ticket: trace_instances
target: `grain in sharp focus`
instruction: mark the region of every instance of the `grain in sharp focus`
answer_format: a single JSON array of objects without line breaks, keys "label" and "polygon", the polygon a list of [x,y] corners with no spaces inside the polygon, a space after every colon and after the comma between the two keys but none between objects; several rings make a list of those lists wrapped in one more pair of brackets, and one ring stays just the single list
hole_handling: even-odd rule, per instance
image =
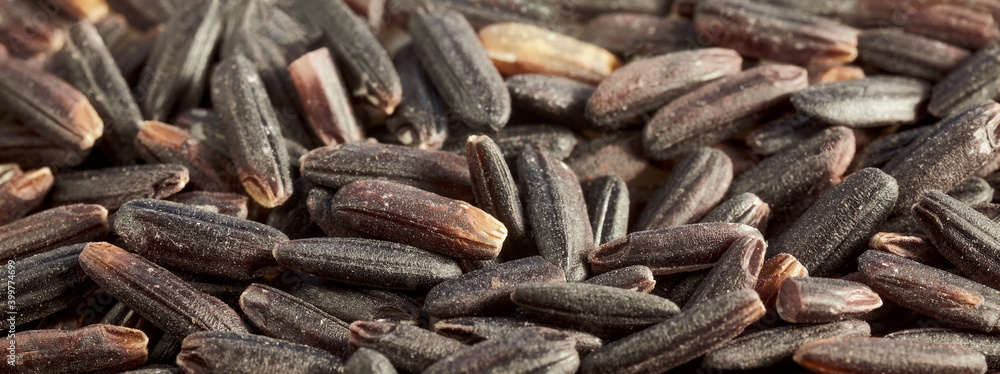
[{"label": "grain in sharp focus", "polygon": [[[311,151],[302,160],[301,173],[306,180],[317,185],[332,188],[340,188],[357,181],[373,179],[390,181],[405,184],[458,200],[473,201],[474,197],[467,161],[463,157],[443,151],[417,149],[395,145],[361,142],[317,148]],[[466,146],[463,137],[462,149]]]},{"label": "grain in sharp focus", "polygon": [[644,293],[648,293],[656,286],[656,281],[650,268],[642,265],[634,265],[610,271],[590,278],[582,283],[585,283],[613,287]]},{"label": "grain in sharp focus", "polygon": [[642,213],[633,227],[633,231],[642,231],[668,228],[696,222],[702,218],[722,200],[733,178],[731,159],[721,151],[709,148],[700,148],[685,154],[672,170],[670,175],[658,190]]},{"label": "grain in sharp focus", "polygon": [[752,130],[747,135],[746,144],[754,154],[768,156],[795,145],[817,134],[828,126],[807,115],[796,112],[776,119]]},{"label": "grain in sharp focus", "polygon": [[488,26],[478,31],[479,38],[488,55],[499,72],[504,75],[533,74],[541,74],[565,77],[591,84],[597,84],[623,64],[614,55],[604,49],[568,36],[528,24],[510,23],[502,23]]},{"label": "grain in sharp focus", "polygon": [[352,183],[340,189],[331,201],[334,217],[339,218],[344,226],[370,235],[414,246],[460,259],[487,260],[497,257],[509,232],[502,223],[487,213],[463,201],[450,199],[406,185],[383,181],[369,180]]},{"label": "grain in sharp focus", "polygon": [[353,349],[362,348],[368,348],[378,351],[387,357],[398,370],[412,372],[420,372],[442,359],[462,350],[468,347],[459,341],[442,336],[415,326],[402,325],[390,323],[363,321],[358,321],[351,324],[350,345]]},{"label": "grain in sharp focus", "polygon": [[188,335],[183,341],[180,354],[177,355],[176,364],[186,372],[194,373],[227,372],[231,373],[288,372],[313,373],[338,372],[343,371],[343,360],[326,351],[304,345],[244,332],[209,331]]},{"label": "grain in sharp focus", "polygon": [[692,224],[658,230],[634,232],[622,238],[604,244],[594,249],[588,256],[588,261],[595,273],[601,273],[633,265],[644,265],[650,268],[655,275],[660,275],[695,271],[711,267],[736,240],[748,236],[764,237],[755,229],[745,224],[721,223]]},{"label": "grain in sharp focus", "polygon": [[562,270],[539,256],[506,262],[493,267],[470,272],[456,278],[442,282],[429,291],[424,301],[424,309],[430,314],[438,318],[447,318],[471,315],[485,315],[501,314],[513,309],[514,305],[509,296],[519,284],[547,282],[565,282],[565,275]]},{"label": "grain in sharp focus", "polygon": [[151,121],[145,121],[135,140],[136,146],[142,158],[150,163],[166,163],[184,166],[188,171],[191,184],[199,189],[214,192],[234,192],[239,190],[239,184],[232,161],[226,156],[211,148],[207,142],[200,141],[183,129],[159,122]]},{"label": "grain in sharp focus", "polygon": [[702,362],[701,367],[706,369],[725,370],[740,370],[759,369],[786,362],[790,362],[796,350],[805,343],[817,340],[844,337],[869,337],[871,329],[867,322],[855,320],[843,321],[817,325],[800,325],[779,327],[749,334],[739,337],[708,353]]},{"label": "grain in sharp focus", "polygon": [[427,290],[442,282],[458,277],[462,273],[455,261],[446,257],[417,248],[398,243],[371,239],[343,238],[316,238],[289,241],[278,244],[274,251],[274,257],[283,266],[322,278],[353,285],[402,290]]},{"label": "grain in sharp focus", "polygon": [[994,288],[1000,288],[1000,227],[986,216],[957,200],[938,191],[929,191],[911,208],[912,214],[921,228],[930,238],[938,252],[959,268],[961,272],[971,279]]},{"label": "grain in sharp focus", "polygon": [[7,182],[0,184],[0,225],[5,225],[21,218],[40,204],[49,192],[53,185],[53,177],[50,169],[46,167],[18,174],[10,178]]},{"label": "grain in sharp focus", "polygon": [[288,240],[287,236],[277,230],[263,224],[207,211],[183,204],[161,200],[132,200],[123,205],[116,215],[115,226],[117,232],[130,249],[160,264],[200,274],[243,280],[276,274],[281,270],[272,256],[273,249],[281,242]]},{"label": "grain in sharp focus", "polygon": [[137,96],[146,119],[158,121],[167,121],[174,112],[196,107],[201,100],[209,72],[209,64],[221,36],[224,20],[221,1],[210,0],[174,12],[169,18],[149,55],[148,63],[144,69]]},{"label": "grain in sharp focus", "polygon": [[513,302],[530,313],[562,326],[595,334],[602,337],[623,336],[668,319],[678,314],[680,310],[676,304],[662,297],[614,287],[583,283],[530,283],[518,285],[510,296]]},{"label": "grain in sharp focus", "polygon": [[265,285],[255,283],[245,289],[239,300],[240,307],[250,321],[267,336],[322,349],[341,357],[345,358],[349,355],[347,343],[349,333],[348,324],[304,301],[284,292]]},{"label": "grain in sharp focus", "polygon": [[898,186],[892,177],[875,168],[866,168],[854,174],[832,188],[827,192],[796,220],[791,223],[783,230],[771,238],[769,254],[787,253],[793,256],[804,265],[812,276],[829,276],[866,248],[870,237],[877,232],[878,227],[885,219],[895,204],[898,193]]},{"label": "grain in sharp focus", "polygon": [[99,205],[77,204],[48,209],[28,216],[0,227],[0,261],[14,260],[43,252],[58,247],[101,239],[109,232],[108,218],[108,211]]},{"label": "grain in sharp focus", "polygon": [[719,48],[706,48],[697,50],[671,53],[627,64],[600,83],[587,103],[586,116],[595,124],[606,127],[618,127],[659,108],[680,96],[708,82],[740,71],[742,59],[736,51]]},{"label": "grain in sharp focus", "polygon": [[510,96],[501,76],[490,60],[486,51],[469,22],[459,13],[441,8],[420,8],[410,15],[409,29],[414,41],[414,46],[421,64],[430,79],[445,102],[457,118],[467,126],[480,130],[498,130],[506,125],[511,113],[511,101]]},{"label": "grain in sharp focus", "polygon": [[18,332],[10,344],[16,346],[16,351],[7,363],[15,368],[15,372],[34,373],[56,373],[120,372],[136,368],[144,364],[147,359],[147,346],[149,339],[143,331],[134,329],[102,324],[95,324],[80,329],[70,330],[53,330],[47,329]]},{"label": "grain in sharp focus", "polygon": [[346,322],[363,321],[389,322],[412,325],[419,325],[422,320],[426,320],[426,313],[418,307],[416,301],[403,295],[387,291],[368,288],[351,287],[329,283],[305,282],[296,289],[290,291],[291,294],[335,317]]},{"label": "grain in sharp focus", "polygon": [[346,91],[340,80],[338,71],[328,49],[324,48],[307,53],[291,63],[288,67],[306,112],[312,130],[320,139],[324,145],[341,144],[360,141],[364,139],[364,135],[354,117]]},{"label": "grain in sharp focus", "polygon": [[858,258],[858,270],[863,274],[867,285],[874,290],[883,298],[922,314],[953,324],[957,327],[967,328],[987,332],[997,331],[1000,327],[997,322],[1000,317],[1000,291],[996,290],[954,274],[894,255],[878,251],[868,251]]},{"label": "grain in sharp focus", "polygon": [[913,78],[889,76],[872,76],[862,79],[813,85],[792,95],[791,102],[799,112],[827,124],[855,128],[882,127],[892,125],[904,125],[916,123],[926,115],[924,109],[930,97],[931,87],[927,82]]},{"label": "grain in sharp focus", "polygon": [[943,191],[951,189],[973,174],[977,169],[990,160],[998,145],[994,139],[1000,125],[1000,104],[990,100],[944,119],[908,145],[882,168],[888,174],[895,178],[899,187],[899,196],[892,212],[898,214],[906,212],[926,191],[935,190]]},{"label": "grain in sharp focus", "polygon": [[535,253],[534,244],[529,233],[520,192],[499,146],[490,137],[473,135],[468,138],[466,146],[466,151],[470,174],[477,205],[487,213],[498,219],[508,229],[508,236],[505,247],[510,249],[506,252],[501,252],[506,256],[518,256],[522,257]]},{"label": "grain in sharp focus", "polygon": [[518,159],[517,165],[521,190],[525,192],[525,210],[532,234],[539,252],[543,257],[564,270],[568,281],[580,281],[586,278],[588,272],[585,264],[587,253],[594,247],[594,238],[582,189],[576,176],[568,166],[552,157],[539,146],[525,147]]},{"label": "grain in sharp focus", "polygon": [[941,79],[970,55],[969,51],[956,46],[898,29],[897,28],[864,30],[859,36],[858,47],[860,60],[891,73],[910,76],[931,81],[937,81]]},{"label": "grain in sharp focus", "polygon": [[985,358],[981,353],[955,345],[918,341],[854,337],[824,339],[803,344],[794,354],[795,362],[811,371],[826,372],[881,373],[889,374],[902,373],[920,374],[927,373],[950,374],[964,374],[985,373],[987,369]]},{"label": "grain in sharp focus", "polygon": [[64,205],[81,203],[102,205],[110,211],[116,210],[128,201],[136,199],[162,199],[170,196],[185,188],[189,179],[188,169],[181,165],[169,164],[156,164],[152,165],[141,165],[77,171],[58,175],[55,179],[54,190],[50,201],[55,205]]},{"label": "grain in sharp focus", "polygon": [[815,65],[835,65],[852,62],[857,55],[857,30],[843,25],[838,22],[809,14],[804,12],[746,0],[708,0],[699,2],[694,19],[695,26],[703,38],[717,45],[736,50],[742,55],[808,66]]},{"label": "grain in sharp focus", "polygon": [[814,277],[791,277],[782,282],[775,303],[778,314],[783,320],[793,323],[822,323],[833,322],[858,317],[875,309],[882,306],[882,301],[876,293],[863,284],[846,280]]},{"label": "grain in sharp focus", "polygon": [[666,160],[699,147],[710,146],[757,125],[760,121],[775,117],[775,111],[784,112],[781,107],[792,94],[808,87],[807,70],[789,65],[772,65],[758,67],[728,76],[707,84],[681,96],[659,109],[643,130],[643,144],[648,157],[657,160]]},{"label": "grain in sharp focus", "polygon": [[474,344],[487,340],[499,338],[525,328],[544,327],[562,332],[572,337],[575,341],[575,348],[580,355],[586,355],[603,346],[604,340],[588,333],[556,326],[551,324],[535,322],[528,318],[506,317],[461,317],[442,320],[434,323],[433,328],[436,333],[470,344]]},{"label": "grain in sharp focus", "polygon": [[[526,146],[538,146],[546,150],[549,154],[557,159],[562,160],[568,157],[576,147],[579,135],[568,127],[560,125],[539,124],[535,125],[514,126],[506,127],[498,132],[483,132],[471,131],[470,135],[481,135],[490,137],[496,142],[510,165],[516,165],[517,159]],[[460,132],[455,134],[455,139],[445,143],[443,149],[463,155],[466,154],[467,138]]]},{"label": "grain in sharp focus", "polygon": [[236,312],[218,299],[197,290],[167,270],[138,255],[130,253],[108,243],[89,243],[80,255],[80,263],[87,275],[110,294],[130,307],[137,313],[168,334],[181,337],[200,331],[231,331],[246,332],[246,327]]},{"label": "grain in sharp focus", "polygon": [[803,142],[765,159],[754,167],[746,171],[733,181],[727,194],[728,199],[745,192],[754,193],[769,205],[771,211],[768,224],[768,231],[776,231],[806,211],[824,192],[837,183],[849,164],[855,150],[855,137],[849,129],[842,127],[834,127],[825,130]]},{"label": "grain in sharp focus", "polygon": [[87,151],[104,132],[104,122],[85,95],[71,85],[51,74],[38,69],[21,60],[12,59],[0,65],[0,99],[4,104],[4,109],[15,117],[20,119],[31,129],[56,144],[78,151]]},{"label": "grain in sharp focus", "polygon": [[751,290],[742,290],[709,300],[668,320],[634,334],[611,343],[585,357],[580,365],[584,374],[609,373],[637,373],[668,370],[692,360],[706,353],[737,336],[746,327],[764,315],[765,310],[756,293]]},{"label": "grain in sharp focus", "polygon": [[576,372],[580,362],[579,354],[574,348],[575,342],[572,336],[563,332],[543,327],[530,327],[521,329],[506,335],[477,344],[444,358],[425,369],[424,373],[433,374],[478,372],[489,373],[512,372],[543,372],[557,374],[570,374]]}]

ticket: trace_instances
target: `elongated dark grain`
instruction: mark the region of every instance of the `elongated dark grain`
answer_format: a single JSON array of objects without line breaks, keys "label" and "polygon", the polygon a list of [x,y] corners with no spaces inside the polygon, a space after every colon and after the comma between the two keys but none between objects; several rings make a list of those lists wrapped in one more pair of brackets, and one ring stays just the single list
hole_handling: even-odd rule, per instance
[{"label": "elongated dark grain", "polygon": [[877,67],[888,72],[933,81],[940,80],[960,63],[970,55],[969,51],[959,47],[926,37],[896,29],[889,28],[866,30],[859,35],[858,47],[860,60]]},{"label": "elongated dark grain", "polygon": [[400,79],[387,52],[381,45],[370,27],[341,0],[310,1],[300,5],[305,15],[314,26],[322,30],[325,44],[344,66],[350,92],[355,96],[372,103],[387,114],[391,114],[400,103],[402,94]]},{"label": "elongated dark grain", "polygon": [[932,115],[942,118],[954,115],[979,104],[984,101],[997,99],[1000,91],[1000,79],[996,78],[1000,70],[1000,43],[993,43],[978,50],[953,69],[932,88],[932,95],[927,109]]},{"label": "elongated dark grain", "polygon": [[645,113],[658,109],[678,97],[710,81],[739,72],[742,60],[734,50],[718,48],[709,48],[697,50],[671,53],[629,64],[617,70],[598,86],[587,103],[586,116],[597,125],[611,127],[619,125]]},{"label": "elongated dark grain", "polygon": [[575,128],[582,129],[593,127],[584,116],[586,104],[596,88],[592,85],[566,78],[539,74],[520,74],[509,77],[506,82],[515,109],[519,110],[524,109],[543,118]]},{"label": "elongated dark grain", "polygon": [[73,305],[91,285],[81,267],[79,263],[79,256],[86,244],[80,243],[51,250],[34,255],[16,262],[17,278],[20,284],[16,289],[17,293],[17,301],[16,324],[28,323]]},{"label": "elongated dark grain", "polygon": [[346,322],[363,321],[390,322],[404,324],[417,325],[422,319],[426,319],[426,313],[411,299],[401,295],[387,291],[367,288],[357,288],[327,283],[305,283],[289,292],[293,295],[335,317]]},{"label": "elongated dark grain", "polygon": [[735,241],[746,236],[763,237],[755,228],[741,224],[725,223],[699,223],[658,230],[634,232],[623,238],[603,244],[589,253],[588,262],[597,274],[632,265],[645,265],[658,275],[695,271],[711,267]]},{"label": "elongated dark grain", "polygon": [[419,290],[428,289],[442,282],[460,276],[462,271],[453,260],[440,255],[399,243],[368,239],[342,238],[318,238],[294,240],[278,244],[274,251],[274,256],[281,265],[320,277],[344,283],[370,287],[409,290]]},{"label": "elongated dark grain", "polygon": [[802,325],[779,327],[742,336],[729,342],[707,354],[701,364],[702,368],[720,370],[744,370],[764,368],[777,364],[791,361],[793,355],[800,346],[808,342],[823,339],[843,337],[866,337],[870,335],[871,329],[867,322],[856,320],[845,321],[816,325]]},{"label": "elongated dark grain", "polygon": [[348,324],[304,301],[286,293],[265,285],[253,284],[244,291],[239,300],[240,306],[250,321],[266,335],[277,338],[322,349],[344,358],[348,356],[347,340],[349,335]]},{"label": "elongated dark grain", "polygon": [[540,323],[527,318],[505,317],[461,317],[442,320],[434,323],[433,328],[436,333],[470,344],[474,344],[487,340],[500,338],[521,329],[535,327],[544,327],[560,331],[569,335],[575,340],[575,348],[581,355],[585,355],[603,346],[604,340],[588,333],[556,326],[552,324]]},{"label": "elongated dark grain", "polygon": [[987,367],[984,356],[978,352],[955,345],[917,341],[871,338],[831,338],[806,343],[795,352],[794,359],[797,363],[813,371],[830,372],[893,373],[939,373],[943,374],[958,373],[986,373]]},{"label": "elongated dark grain", "polygon": [[448,113],[442,100],[427,76],[421,68],[413,46],[408,46],[397,52],[393,61],[400,78],[403,92],[403,100],[394,116],[387,120],[387,125],[403,145],[415,146],[424,149],[440,149],[448,135]]},{"label": "elongated dark grain", "polygon": [[788,253],[797,259],[815,276],[826,276],[832,274],[854,256],[866,248],[868,241],[896,203],[898,192],[898,186],[892,177],[875,168],[866,168],[845,179],[826,193],[804,213],[770,241],[769,254]]},{"label": "elongated dark grain", "polygon": [[633,57],[652,56],[685,50],[697,46],[698,35],[693,24],[687,20],[676,19],[649,14],[613,12],[600,15],[590,20],[581,32],[580,39],[595,44],[627,58]]},{"label": "elongated dark grain", "polygon": [[340,219],[344,226],[374,236],[396,241],[457,258],[483,260],[495,258],[499,254],[508,232],[505,226],[491,215],[465,202],[451,199],[402,184],[372,180],[352,183],[340,189],[331,201],[334,217]]},{"label": "elongated dark grain", "polygon": [[588,183],[585,188],[585,199],[587,204],[589,217],[594,235],[594,245],[600,245],[618,239],[626,235],[629,216],[629,190],[624,180],[617,176],[604,176],[596,179]]},{"label": "elongated dark grain", "polygon": [[746,144],[754,153],[762,155],[771,155],[781,150],[792,146],[820,132],[827,126],[802,113],[794,113],[779,118],[765,124],[753,130],[747,135]]},{"label": "elongated dark grain", "polygon": [[441,151],[417,149],[395,145],[362,142],[314,149],[305,156],[302,162],[301,173],[308,181],[317,185],[332,188],[340,188],[354,182],[369,179],[386,180],[409,185],[455,199],[470,201],[474,199],[467,161],[460,156]]},{"label": "elongated dark grain", "polygon": [[168,120],[173,112],[195,107],[201,100],[209,72],[209,64],[222,33],[223,25],[222,3],[217,0],[210,0],[174,13],[169,17],[149,56],[149,62],[144,69],[142,75],[141,90],[137,96],[146,119],[158,121]]},{"label": "elongated dark grain", "polygon": [[1000,316],[1000,291],[996,290],[954,274],[894,255],[878,251],[866,251],[859,259],[859,271],[864,275],[867,285],[877,292],[882,297],[919,313],[951,323],[958,327],[968,328],[986,332],[992,332],[998,329],[997,321]]},{"label": "elongated dark grain", "polygon": [[415,50],[422,66],[444,101],[458,118],[468,126],[480,130],[498,130],[506,125],[511,112],[511,101],[509,93],[499,73],[490,61],[473,28],[461,13],[441,8],[422,8],[410,15],[409,30],[413,37]]},{"label": "elongated dark grain", "polygon": [[767,244],[762,238],[750,235],[736,240],[726,251],[719,260],[712,268],[684,304],[684,310],[689,310],[694,306],[719,296],[745,289],[755,289],[764,260],[764,254],[767,248]]},{"label": "elongated dark grain", "polygon": [[746,0],[710,0],[699,1],[694,19],[695,26],[702,37],[716,45],[734,49],[744,56],[762,58],[806,66],[813,65],[836,65],[853,61],[857,55],[857,31],[832,20],[814,16],[804,12]]},{"label": "elongated dark grain", "polygon": [[21,60],[12,59],[0,65],[0,98],[4,103],[5,110],[23,120],[25,125],[57,145],[79,151],[84,151],[92,147],[97,139],[104,134],[104,122],[85,95],[69,84],[53,75],[38,69]]},{"label": "elongated dark grain", "polygon": [[873,76],[860,79],[814,85],[792,95],[791,101],[799,112],[828,124],[856,128],[863,128],[911,124],[920,120],[925,114],[924,109],[930,97],[931,86],[927,82],[913,78],[890,76]]},{"label": "elongated dark grain", "polygon": [[513,372],[538,372],[571,374],[576,372],[580,362],[579,355],[574,347],[575,342],[571,335],[555,330],[542,327],[532,327],[518,330],[507,335],[480,343],[458,352],[437,362],[426,369],[424,373],[432,374],[480,372],[486,373]]},{"label": "elongated dark grain", "polygon": [[195,191],[189,191],[170,196],[168,200],[191,206],[214,213],[218,213],[234,217],[240,219],[246,219],[248,215],[248,197],[240,194],[215,192]]},{"label": "elongated dark grain", "polygon": [[594,247],[594,238],[582,189],[576,176],[566,165],[555,159],[539,146],[525,147],[518,160],[517,168],[520,179],[520,188],[526,193],[525,209],[535,243],[540,254],[546,259],[564,270],[568,281],[580,281],[586,278],[587,272],[585,261],[587,254]]},{"label": "elongated dark grain", "polygon": [[776,309],[779,315],[783,320],[794,323],[820,323],[833,322],[858,317],[875,309],[882,306],[882,301],[876,293],[863,284],[846,280],[814,277],[793,277],[787,279],[782,283],[776,299]]},{"label": "elongated dark grain", "polygon": [[930,238],[938,252],[962,270],[960,271],[971,279],[994,288],[1000,287],[1000,227],[986,216],[957,200],[938,191],[928,191],[911,209],[918,224]]},{"label": "elongated dark grain", "polygon": [[430,314],[439,318],[447,318],[471,315],[502,313],[514,308],[509,295],[522,283],[565,282],[565,275],[562,270],[539,256],[527,258],[506,262],[493,267],[467,273],[457,278],[440,283],[429,291],[424,301],[424,309]]},{"label": "elongated dark grain", "polygon": [[212,101],[219,114],[229,145],[231,156],[242,184],[252,198],[265,207],[274,207],[280,205],[289,198],[292,192],[292,185],[288,155],[275,112],[255,67],[243,56],[235,56],[224,60],[213,71],[211,81]]},{"label": "elongated dark grain", "polygon": [[750,128],[768,116],[768,111],[786,102],[790,95],[808,87],[808,73],[804,68],[788,65],[772,65],[758,67],[728,76],[707,84],[681,96],[659,109],[643,129],[643,144],[648,157],[658,160],[665,160],[700,147],[712,145]]},{"label": "elongated dark grain", "polygon": [[767,221],[769,217],[770,209],[769,205],[752,193],[746,192],[721,202],[705,215],[699,222],[702,223],[719,222],[738,223],[754,227],[761,231],[765,231]]},{"label": "elongated dark grain", "polygon": [[936,4],[921,8],[909,18],[903,26],[906,31],[922,35],[962,47],[971,50],[976,50],[1000,38],[1000,31],[991,15],[969,7],[947,4]]},{"label": "elongated dark grain", "polygon": [[377,322],[359,321],[351,324],[350,347],[355,348],[368,348],[378,351],[387,357],[398,370],[414,372],[422,371],[436,362],[464,349],[466,345],[460,342],[414,326]]},{"label": "elongated dark grain", "polygon": [[581,367],[582,372],[587,374],[600,373],[635,373],[668,370],[692,360],[710,351],[721,344],[737,336],[746,327],[762,316],[765,310],[756,293],[751,290],[741,290],[708,301],[666,321],[614,342],[592,353],[582,360]]},{"label": "elongated dark grain", "polygon": [[919,328],[899,331],[888,334],[884,337],[888,339],[912,340],[927,341],[939,343],[958,345],[981,353],[985,356],[988,367],[994,369],[1000,365],[1000,347],[996,343],[996,339],[994,335],[951,328],[931,328]]},{"label": "elongated dark grain", "polygon": [[519,253],[531,253],[533,248],[518,187],[498,145],[490,137],[473,135],[468,138],[466,146],[466,151],[473,191],[477,204],[482,210],[498,219],[507,228],[509,240],[507,247]]},{"label": "elongated dark grain", "polygon": [[745,192],[754,193],[770,206],[770,213],[768,230],[777,230],[804,212],[827,190],[835,184],[848,166],[855,150],[855,141],[852,131],[843,127],[832,127],[793,147],[782,151],[764,160],[756,166],[748,170],[733,181],[726,197],[730,198]]},{"label": "elongated dark grain", "polygon": [[640,216],[632,231],[641,231],[667,228],[697,222],[707,214],[709,210],[721,201],[733,178],[732,161],[720,150],[709,148],[700,148],[685,154],[672,171],[670,176],[658,190]]},{"label": "elongated dark grain", "polygon": [[611,336],[631,333],[668,319],[679,313],[679,308],[671,301],[658,296],[612,287],[582,283],[531,283],[518,285],[510,297],[519,307],[560,325],[602,336]]},{"label": "elongated dark grain", "polygon": [[224,371],[234,373],[279,372],[316,373],[340,372],[343,368],[343,362],[340,358],[320,349],[273,338],[241,332],[222,332],[213,331],[193,334],[184,339],[176,361],[178,366],[188,373],[208,373]]},{"label": "elongated dark grain", "polygon": [[149,339],[146,334],[139,330],[103,324],[95,324],[84,328],[66,331],[45,329],[19,332],[12,339],[11,343],[16,347],[16,351],[5,364],[13,366],[17,372],[32,373],[52,373],[119,372],[136,368],[142,365],[147,360],[147,346]]},{"label": "elongated dark grain", "polygon": [[163,199],[180,191],[186,186],[189,178],[188,168],[173,164],[159,164],[157,165],[139,165],[92,170],[78,171],[59,175],[56,179],[51,200],[54,205],[64,205],[77,203],[98,204],[109,210],[116,210],[127,201],[137,199]]},{"label": "elongated dark grain", "polygon": [[115,228],[129,248],[157,263],[200,274],[237,279],[245,279],[276,274],[280,268],[272,256],[273,249],[281,242],[288,240],[287,236],[277,230],[263,224],[206,211],[182,204],[168,201],[143,199],[128,202],[118,211],[115,221]]},{"label": "elongated dark grain", "polygon": [[229,331],[246,332],[246,327],[235,311],[218,299],[197,290],[163,268],[138,255],[129,253],[108,243],[89,243],[80,255],[80,263],[87,275],[121,302],[125,303],[137,313],[167,333],[176,336],[184,336],[201,331]]},{"label": "elongated dark grain", "polygon": [[102,239],[110,231],[107,218],[108,211],[99,205],[77,204],[48,209],[28,216],[0,227],[0,261],[14,260],[43,252],[48,250],[68,245]]},{"label": "elongated dark grain", "polygon": [[76,87],[86,96],[105,124],[104,138],[110,142],[112,153],[117,160],[125,164],[134,163],[138,156],[133,140],[137,134],[142,123],[142,115],[128,85],[117,66],[109,50],[112,46],[106,46],[94,26],[87,22],[75,23],[69,30],[66,46],[54,57],[57,70],[68,82]]},{"label": "elongated dark grain", "polygon": [[884,171],[895,178],[899,186],[899,196],[892,213],[897,214],[906,212],[928,190],[948,191],[970,176],[980,167],[987,162],[1000,144],[995,137],[1000,125],[1000,104],[989,100],[943,120],[910,144],[883,167]]}]

